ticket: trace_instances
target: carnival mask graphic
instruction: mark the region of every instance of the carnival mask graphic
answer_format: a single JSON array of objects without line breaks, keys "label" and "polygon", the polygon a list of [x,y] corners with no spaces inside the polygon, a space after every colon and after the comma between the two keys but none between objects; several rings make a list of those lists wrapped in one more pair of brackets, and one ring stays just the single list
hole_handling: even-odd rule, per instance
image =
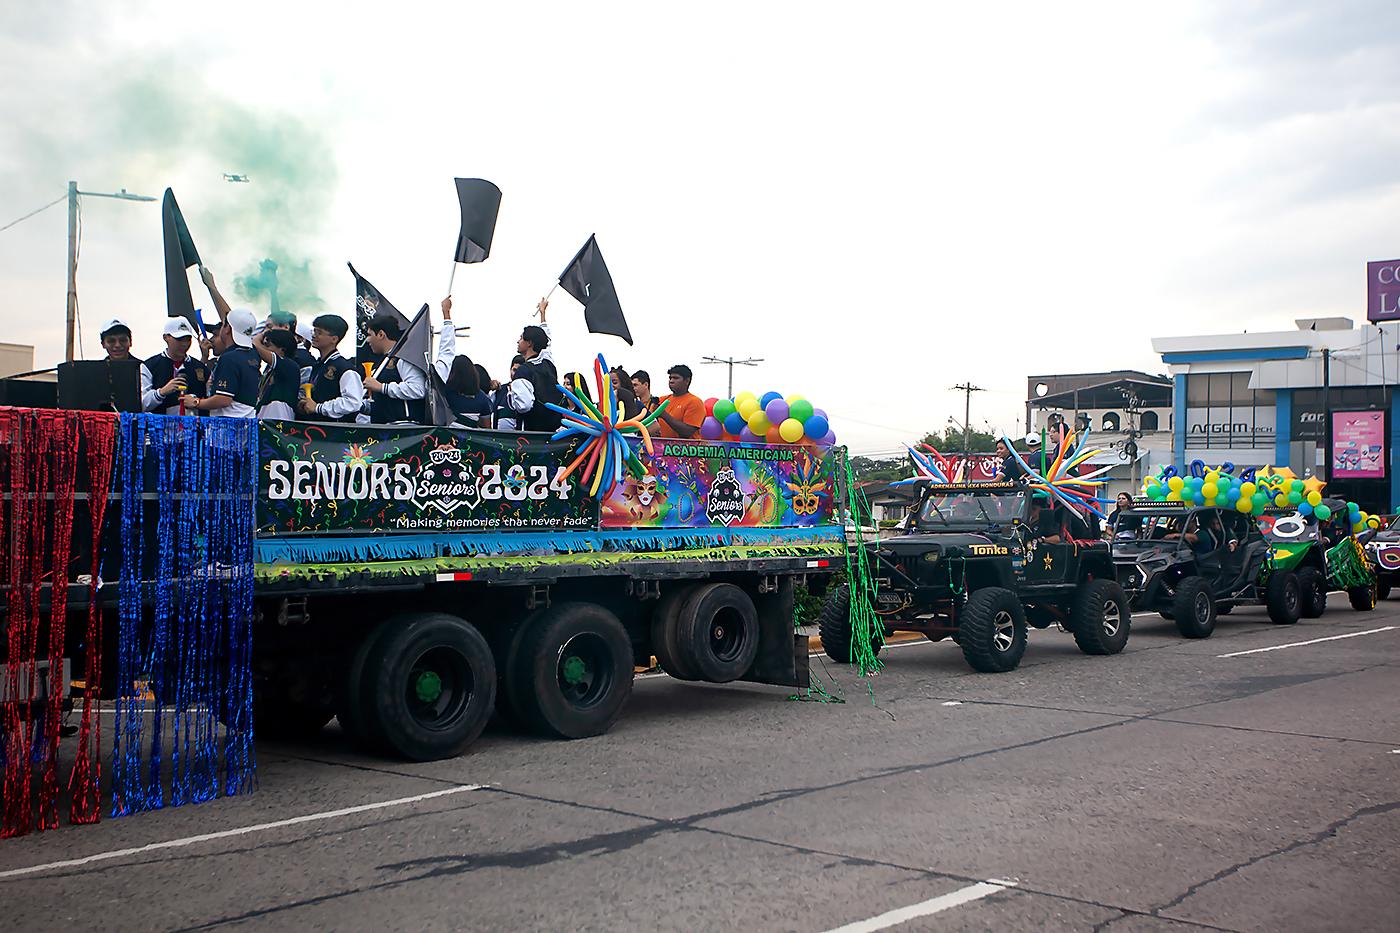
[{"label": "carnival mask graphic", "polygon": [[786,483],[790,493],[789,497],[793,513],[798,516],[816,515],[820,507],[820,495],[828,486],[827,482],[819,480],[819,466],[808,457],[796,470],[792,480]]}]

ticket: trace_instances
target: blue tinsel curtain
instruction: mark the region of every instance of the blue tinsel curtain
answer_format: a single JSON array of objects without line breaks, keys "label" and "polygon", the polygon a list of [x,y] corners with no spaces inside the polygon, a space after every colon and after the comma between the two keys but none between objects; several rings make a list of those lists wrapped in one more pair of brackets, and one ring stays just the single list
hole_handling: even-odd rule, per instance
[{"label": "blue tinsel curtain", "polygon": [[248,792],[254,785],[251,668],[251,633],[253,606],[253,538],[257,464],[257,422],[248,419],[121,415],[117,459],[121,497],[120,635],[113,768],[113,816]]}]

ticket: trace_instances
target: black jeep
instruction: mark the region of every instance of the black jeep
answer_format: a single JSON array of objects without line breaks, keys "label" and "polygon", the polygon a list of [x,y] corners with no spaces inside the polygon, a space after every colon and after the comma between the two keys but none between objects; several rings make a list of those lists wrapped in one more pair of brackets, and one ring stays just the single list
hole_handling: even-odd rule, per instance
[{"label": "black jeep", "polygon": [[1266,603],[1272,622],[1290,625],[1298,620],[1302,608],[1298,575],[1292,571],[1271,572],[1263,582],[1260,577],[1271,548],[1252,518],[1232,508],[1190,505],[1182,502],[1136,499],[1130,508],[1121,512],[1114,531],[1112,550],[1118,578],[1135,611],[1157,612],[1174,621],[1180,633],[1186,638],[1205,638],[1213,634],[1218,614],[1226,614],[1237,605]]},{"label": "black jeep", "polygon": [[[1130,634],[1128,599],[1115,581],[1108,544],[1094,539],[1080,521],[1056,510],[1049,515],[1065,521],[1074,538],[1057,543],[1044,543],[1029,524],[1032,492],[1017,482],[960,484],[923,483],[915,509],[903,534],[865,545],[877,586],[874,607],[886,636],[895,631],[919,632],[934,642],[949,636],[959,645],[970,667],[983,672],[1006,672],[1017,667],[1026,648],[1028,625],[1043,629],[1055,623],[1070,632],[1085,654],[1108,655],[1122,651]],[[831,591],[819,625],[825,651],[832,659],[850,663],[853,652],[848,589],[843,586]]]}]

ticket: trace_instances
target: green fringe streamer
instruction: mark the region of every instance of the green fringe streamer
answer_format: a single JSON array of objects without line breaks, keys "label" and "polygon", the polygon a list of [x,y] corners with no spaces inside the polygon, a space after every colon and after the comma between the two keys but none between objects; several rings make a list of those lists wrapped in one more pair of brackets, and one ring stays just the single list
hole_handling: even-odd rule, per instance
[{"label": "green fringe streamer", "polygon": [[255,580],[264,583],[299,581],[337,581],[351,576],[394,577],[413,577],[440,572],[494,569],[524,569],[557,566],[607,568],[629,563],[690,560],[738,560],[783,557],[840,557],[844,545],[836,543],[725,547],[659,552],[598,552],[583,554],[523,555],[488,557],[452,556],[437,558],[391,561],[345,562],[318,564],[259,564],[255,566]]},{"label": "green fringe streamer", "polygon": [[1360,587],[1368,587],[1376,583],[1376,578],[1370,567],[1361,544],[1352,536],[1348,536],[1327,551],[1327,565],[1329,581],[1332,588],[1344,590]]},{"label": "green fringe streamer", "polygon": [[[845,555],[846,575],[849,593],[849,615],[853,652],[853,666],[861,677],[877,674],[884,667],[876,655],[877,645],[884,645],[884,628],[875,612],[877,586],[862,535],[863,527],[874,527],[868,502],[856,483],[845,448],[841,450],[839,468],[846,488],[847,522],[854,527],[854,544],[849,540],[852,533],[848,532]],[[878,528],[876,542],[878,547]]]}]

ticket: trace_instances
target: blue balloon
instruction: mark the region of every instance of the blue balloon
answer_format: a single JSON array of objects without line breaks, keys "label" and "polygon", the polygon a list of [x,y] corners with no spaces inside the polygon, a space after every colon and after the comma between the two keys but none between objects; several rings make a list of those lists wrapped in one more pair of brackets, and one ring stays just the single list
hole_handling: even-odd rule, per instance
[{"label": "blue balloon", "polygon": [[1309,516],[1313,514],[1314,510],[1313,506],[1304,500],[1296,507],[1299,513],[1304,516]]},{"label": "blue balloon", "polygon": [[1227,491],[1226,496],[1227,500],[1232,504],[1238,501],[1241,495],[1239,488],[1232,488]]},{"label": "blue balloon", "polygon": [[1205,501],[1203,494],[1198,491],[1193,493],[1193,500],[1194,504],[1199,505],[1203,505]]},{"label": "blue balloon", "polygon": [[743,417],[739,412],[735,411],[730,413],[724,420],[724,427],[727,433],[738,436],[746,426],[746,423]]},{"label": "blue balloon", "polygon": [[781,393],[770,391],[762,396],[760,400],[760,407],[765,408],[772,400],[784,398]]},{"label": "blue balloon", "polygon": [[804,432],[807,438],[818,440],[825,436],[829,428],[829,424],[826,418],[822,416],[814,414],[805,421],[804,426]]}]

